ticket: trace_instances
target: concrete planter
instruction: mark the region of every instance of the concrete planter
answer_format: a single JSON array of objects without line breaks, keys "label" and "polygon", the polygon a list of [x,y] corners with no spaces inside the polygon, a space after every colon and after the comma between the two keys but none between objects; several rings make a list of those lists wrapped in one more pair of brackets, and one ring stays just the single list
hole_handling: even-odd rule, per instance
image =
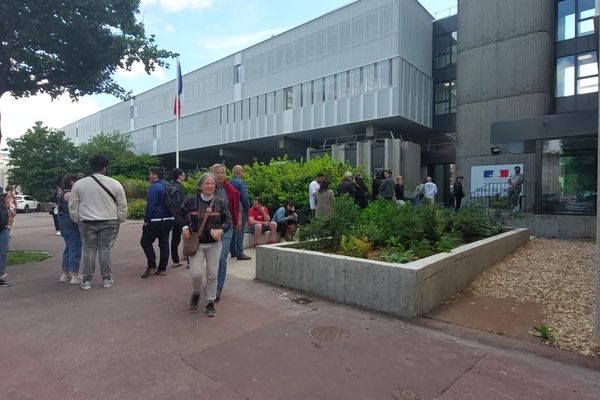
[{"label": "concrete planter", "polygon": [[403,318],[414,318],[427,313],[468,285],[476,276],[529,241],[529,229],[515,229],[496,236],[461,246],[448,253],[442,253],[407,264],[397,264],[322,253],[313,251],[296,249],[284,244],[257,247],[256,264],[256,279],[273,284],[301,291],[341,303],[363,307],[368,309],[387,313]]}]

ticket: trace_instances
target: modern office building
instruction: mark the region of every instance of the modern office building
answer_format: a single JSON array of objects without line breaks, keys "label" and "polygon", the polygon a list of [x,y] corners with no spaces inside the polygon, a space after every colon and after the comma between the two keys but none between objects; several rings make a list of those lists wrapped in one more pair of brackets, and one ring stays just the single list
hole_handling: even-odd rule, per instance
[{"label": "modern office building", "polygon": [[[180,123],[180,154],[182,167],[206,166],[221,160],[230,165],[286,155],[291,158],[312,157],[325,153],[354,165],[360,164],[372,172],[389,167],[411,185],[427,174],[438,183],[440,201],[451,202],[451,181],[455,175],[465,175],[467,189],[475,198],[496,182],[505,182],[515,165],[521,165],[525,178],[521,207],[538,214],[595,214],[597,194],[598,104],[597,23],[594,0],[459,0],[457,9],[444,19],[435,19],[415,0],[358,0],[288,31],[184,75],[184,113]],[[65,127],[66,134],[79,144],[100,131],[130,132],[137,151],[160,155],[167,165],[175,163],[175,122],[171,111],[175,88],[171,81]]]}]

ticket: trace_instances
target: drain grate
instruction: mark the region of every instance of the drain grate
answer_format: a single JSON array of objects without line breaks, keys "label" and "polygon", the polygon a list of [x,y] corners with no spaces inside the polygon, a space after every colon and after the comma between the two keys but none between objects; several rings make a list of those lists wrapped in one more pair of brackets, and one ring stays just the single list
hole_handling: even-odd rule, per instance
[{"label": "drain grate", "polygon": [[420,396],[415,392],[407,388],[400,387],[393,392],[391,396],[391,400],[420,400]]},{"label": "drain grate", "polygon": [[304,296],[298,296],[294,298],[290,298],[290,301],[294,302],[298,304],[309,304],[313,302],[312,300]]},{"label": "drain grate", "polygon": [[349,331],[343,328],[331,326],[318,326],[320,327],[310,328],[309,333],[313,338],[329,341],[335,341],[350,338],[351,334]]}]

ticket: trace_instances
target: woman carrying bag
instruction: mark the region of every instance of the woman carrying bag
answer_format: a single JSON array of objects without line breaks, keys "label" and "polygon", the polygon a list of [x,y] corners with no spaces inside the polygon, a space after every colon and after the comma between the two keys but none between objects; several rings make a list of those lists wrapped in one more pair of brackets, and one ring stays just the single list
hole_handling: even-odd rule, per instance
[{"label": "woman carrying bag", "polygon": [[223,233],[231,227],[232,222],[229,210],[222,199],[215,195],[216,183],[215,176],[206,172],[200,179],[198,186],[198,194],[185,200],[176,214],[177,221],[182,226],[183,254],[189,257],[190,269],[190,274],[192,281],[193,291],[190,302],[190,311],[197,311],[203,278],[206,273],[206,294],[207,298],[206,313],[209,318],[216,315],[214,303],[217,292],[217,277],[222,246],[221,239]]}]

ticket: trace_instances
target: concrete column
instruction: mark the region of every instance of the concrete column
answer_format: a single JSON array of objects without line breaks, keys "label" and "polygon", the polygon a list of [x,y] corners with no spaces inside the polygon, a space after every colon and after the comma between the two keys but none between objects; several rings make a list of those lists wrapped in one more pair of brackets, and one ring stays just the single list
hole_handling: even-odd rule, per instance
[{"label": "concrete column", "polygon": [[400,175],[401,167],[401,139],[385,139],[384,146],[385,146],[384,153],[385,151],[384,168],[387,169],[391,169],[393,177]]},{"label": "concrete column", "polygon": [[357,158],[357,166],[362,166],[368,174],[372,174],[372,160],[371,141],[365,141],[357,143],[357,152],[356,150]]},{"label": "concrete column", "polygon": [[401,142],[401,162],[400,175],[403,175],[406,191],[412,192],[422,178],[421,173],[421,149],[419,145],[411,142]]},{"label": "concrete column", "polygon": [[336,144],[331,147],[332,160],[342,162],[340,163],[345,163],[345,145],[343,144]]},{"label": "concrete column", "polygon": [[366,129],[366,134],[367,138],[374,138],[375,136],[375,127],[373,126],[368,126]]},{"label": "concrete column", "polygon": [[307,162],[311,160],[311,154],[315,149],[311,147],[307,147],[306,152],[306,157],[305,159]]}]

